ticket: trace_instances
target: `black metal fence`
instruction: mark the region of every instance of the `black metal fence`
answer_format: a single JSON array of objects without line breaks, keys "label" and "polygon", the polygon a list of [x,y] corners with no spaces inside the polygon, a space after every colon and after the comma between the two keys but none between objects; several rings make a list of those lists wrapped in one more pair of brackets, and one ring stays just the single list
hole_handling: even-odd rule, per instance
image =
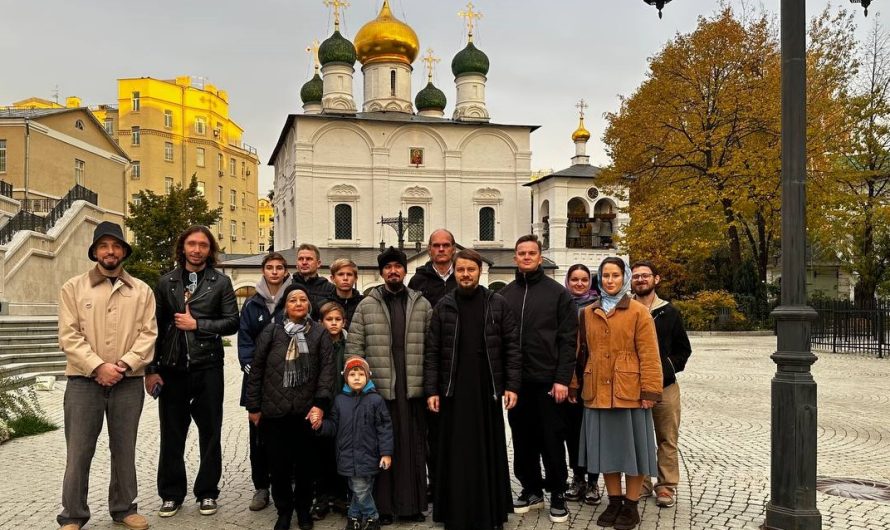
[{"label": "black metal fence", "polygon": [[60,219],[65,212],[76,200],[84,200],[93,204],[97,204],[98,194],[78,184],[73,187],[45,216],[38,215],[26,210],[19,210],[0,230],[0,245],[7,245],[17,231],[28,230],[45,233]]},{"label": "black metal fence", "polygon": [[890,300],[881,300],[869,305],[859,306],[849,301],[816,301],[811,304],[817,312],[818,318],[813,324],[811,339],[811,346],[815,349],[844,353],[859,353],[875,355],[879,358],[885,358],[890,352]]},{"label": "black metal fence", "polygon": [[12,184],[2,180],[0,180],[0,195],[2,195],[11,198],[13,192],[13,188]]}]

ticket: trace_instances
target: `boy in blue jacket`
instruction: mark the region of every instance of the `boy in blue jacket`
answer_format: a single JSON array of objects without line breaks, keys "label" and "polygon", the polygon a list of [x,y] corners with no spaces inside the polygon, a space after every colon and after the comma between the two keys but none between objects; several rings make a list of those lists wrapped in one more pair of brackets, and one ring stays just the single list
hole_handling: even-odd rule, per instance
[{"label": "boy in blue jacket", "polygon": [[376,392],[374,384],[370,379],[369,365],[362,357],[351,356],[346,359],[343,372],[346,382],[340,394],[336,396],[329,418],[323,418],[320,434],[327,436],[336,436],[337,469],[340,475],[347,477],[352,500],[348,510],[346,530],[380,530],[379,516],[372,494],[375,477],[378,472],[390,468],[394,444],[392,422],[382,397]]}]

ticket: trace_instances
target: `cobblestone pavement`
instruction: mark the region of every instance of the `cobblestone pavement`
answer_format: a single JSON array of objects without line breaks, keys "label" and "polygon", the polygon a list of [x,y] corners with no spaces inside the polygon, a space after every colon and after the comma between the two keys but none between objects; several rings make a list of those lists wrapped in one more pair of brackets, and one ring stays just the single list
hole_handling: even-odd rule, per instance
[{"label": "cobblestone pavement", "polygon": [[[755,528],[762,522],[769,491],[769,395],[774,365],[768,356],[776,349],[774,337],[693,337],[694,355],[680,380],[683,396],[683,418],[680,437],[682,483],[676,508],[658,509],[651,498],[642,503],[642,529],[690,528],[694,529]],[[823,353],[813,369],[819,388],[819,476],[862,478],[890,482],[890,386],[890,360]],[[158,429],[157,404],[147,398],[141,426],[137,459],[141,511],[148,516],[153,528],[199,529],[206,528],[271,528],[275,518],[273,507],[254,514],[245,509],[253,492],[249,477],[246,413],[237,406],[241,377],[233,355],[228,355],[226,409],[223,437],[224,465],[219,514],[203,518],[191,502],[172,520],[159,520],[156,515],[160,501],[155,495]],[[0,529],[54,528],[59,506],[65,455],[63,430],[0,445]],[[824,529],[890,529],[890,504],[843,499],[818,493],[818,505],[823,517]],[[94,516],[88,528],[114,528],[107,513],[108,457],[107,438],[102,437],[94,460],[90,501]],[[544,529],[569,526],[549,522],[546,510],[523,515],[511,515],[506,529]],[[603,507],[582,506],[571,502],[571,528],[597,528],[595,521]],[[48,414],[61,425],[64,382],[60,382],[53,391],[39,393]],[[197,458],[196,431],[192,428],[187,456],[190,480],[194,478]],[[315,526],[320,530],[343,528],[344,520],[339,516],[330,516]],[[442,528],[430,523],[399,523],[394,528]]]}]

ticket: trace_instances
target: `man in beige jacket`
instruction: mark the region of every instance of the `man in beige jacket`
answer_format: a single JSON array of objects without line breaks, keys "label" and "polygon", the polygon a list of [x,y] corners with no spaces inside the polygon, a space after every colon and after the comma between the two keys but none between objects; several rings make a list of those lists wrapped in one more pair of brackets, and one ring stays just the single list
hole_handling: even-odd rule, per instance
[{"label": "man in beige jacket", "polygon": [[155,297],[149,287],[123,270],[122,264],[132,250],[125,240],[120,225],[103,221],[96,228],[87,256],[98,264],[88,272],[70,279],[61,289],[59,305],[59,343],[67,358],[66,374],[68,378],[64,400],[64,418],[67,456],[62,495],[62,511],[56,519],[63,530],[79,530],[91,518],[87,498],[90,467],[103,422],[107,418],[111,461],[111,482],[109,488],[109,510],[113,521],[132,530],[148,529],[148,521],[137,513],[135,454],[138,426],[144,401],[143,384],[144,367],[153,359],[157,328],[155,320]]}]

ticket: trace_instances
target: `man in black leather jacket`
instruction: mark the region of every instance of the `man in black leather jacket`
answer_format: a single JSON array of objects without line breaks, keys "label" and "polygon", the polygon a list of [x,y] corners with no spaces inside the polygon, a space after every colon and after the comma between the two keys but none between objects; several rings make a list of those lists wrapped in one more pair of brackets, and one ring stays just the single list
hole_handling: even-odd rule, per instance
[{"label": "man in black leather jacket", "polygon": [[216,264],[219,248],[211,232],[204,226],[192,226],[179,236],[175,250],[177,268],[161,277],[155,292],[158,327],[159,331],[154,362],[146,370],[149,374],[145,379],[146,391],[159,398],[160,431],[160,459],[158,467],[158,492],[162,500],[159,517],[171,517],[178,513],[187,491],[184,457],[185,444],[191,420],[197,425],[200,441],[200,465],[193,489],[201,515],[213,515],[217,510],[218,485],[222,470],[221,435],[224,384],[223,371],[223,337],[238,332],[239,314],[233,287],[229,278],[212,267]]}]

